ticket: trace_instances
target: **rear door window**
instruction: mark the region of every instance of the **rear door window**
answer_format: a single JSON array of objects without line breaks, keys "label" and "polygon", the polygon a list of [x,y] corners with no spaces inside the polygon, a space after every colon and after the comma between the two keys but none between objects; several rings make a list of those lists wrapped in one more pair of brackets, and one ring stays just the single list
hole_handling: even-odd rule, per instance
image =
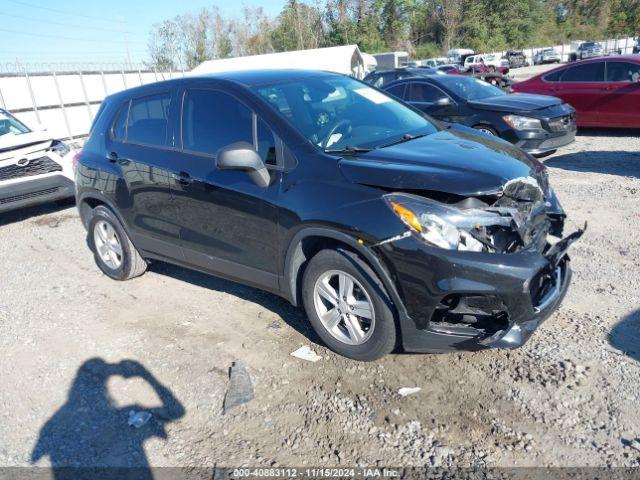
[{"label": "rear door window", "polygon": [[429,84],[423,83],[414,83],[409,84],[406,92],[405,93],[405,99],[410,102],[434,103],[447,96],[439,89]]},{"label": "rear door window", "polygon": [[604,82],[605,62],[599,62],[591,62],[574,66],[568,69],[561,78],[562,82]]},{"label": "rear door window", "polygon": [[253,112],[236,98],[221,91],[209,90],[190,90],[185,93],[183,102],[182,121],[182,146],[186,150],[215,156],[218,150],[233,143],[243,141],[253,145]]},{"label": "rear door window", "polygon": [[401,85],[396,85],[391,87],[387,90],[387,94],[388,93],[396,97],[396,98],[403,99],[403,97],[405,89],[405,84],[399,84]]},{"label": "rear door window", "polygon": [[640,79],[640,63],[636,63],[619,61],[608,61],[606,64],[606,82],[638,82]]},{"label": "rear door window", "polygon": [[127,126],[127,142],[159,146],[163,146],[167,144],[167,133],[169,110],[171,98],[170,92],[134,99],[132,100],[129,112]]}]

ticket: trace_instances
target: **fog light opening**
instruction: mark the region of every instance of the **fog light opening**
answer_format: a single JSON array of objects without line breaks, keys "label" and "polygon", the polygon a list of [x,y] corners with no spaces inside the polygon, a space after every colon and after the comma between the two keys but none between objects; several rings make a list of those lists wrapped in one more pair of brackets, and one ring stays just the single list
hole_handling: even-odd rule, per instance
[{"label": "fog light opening", "polygon": [[469,333],[485,336],[493,334],[509,327],[509,316],[506,306],[498,297],[489,295],[459,295],[455,294],[444,297],[436,308],[431,320],[431,327],[437,330],[444,330],[448,332]]}]

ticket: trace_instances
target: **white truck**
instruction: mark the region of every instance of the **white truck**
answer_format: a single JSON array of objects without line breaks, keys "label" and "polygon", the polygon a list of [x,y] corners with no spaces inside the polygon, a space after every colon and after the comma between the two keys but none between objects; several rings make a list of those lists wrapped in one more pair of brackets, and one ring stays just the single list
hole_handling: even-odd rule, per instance
[{"label": "white truck", "polygon": [[483,64],[490,70],[496,70],[500,69],[504,67],[509,67],[509,60],[502,58],[495,54],[482,54],[480,55],[472,55],[465,58],[463,66],[466,70],[470,70],[479,65]]},{"label": "white truck", "polygon": [[462,64],[463,58],[466,56],[473,55],[475,54],[474,50],[468,49],[452,49],[447,52],[447,57],[450,63],[455,64]]},{"label": "white truck", "polygon": [[389,52],[374,54],[373,55],[377,62],[377,71],[390,70],[407,66],[409,60],[409,56],[408,52],[402,51],[395,51],[393,52]]}]

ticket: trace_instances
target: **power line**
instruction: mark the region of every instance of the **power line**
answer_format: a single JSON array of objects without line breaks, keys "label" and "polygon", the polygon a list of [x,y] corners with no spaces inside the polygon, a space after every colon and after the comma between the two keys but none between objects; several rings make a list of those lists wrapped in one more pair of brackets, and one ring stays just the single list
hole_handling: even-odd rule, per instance
[{"label": "power line", "polygon": [[123,40],[105,39],[90,39],[86,38],[70,37],[55,35],[44,34],[40,34],[28,32],[24,32],[6,29],[0,29],[2,32],[28,36],[47,38],[80,42],[93,42],[106,43],[104,42],[127,44],[128,42]]},{"label": "power line", "polygon": [[122,23],[126,23],[126,21],[120,20],[116,20],[106,19],[103,17],[94,16],[72,12],[54,8],[37,5],[26,2],[19,0],[6,0],[15,4],[51,12],[66,15],[100,21],[105,21]]},{"label": "power line", "polygon": [[37,19],[19,15],[11,14],[0,12],[0,16],[8,17],[25,20],[30,22],[45,23],[48,25],[55,25],[72,28],[81,29],[85,29],[108,32],[122,34],[123,30],[110,29],[106,28],[83,25],[63,23],[52,20]]}]

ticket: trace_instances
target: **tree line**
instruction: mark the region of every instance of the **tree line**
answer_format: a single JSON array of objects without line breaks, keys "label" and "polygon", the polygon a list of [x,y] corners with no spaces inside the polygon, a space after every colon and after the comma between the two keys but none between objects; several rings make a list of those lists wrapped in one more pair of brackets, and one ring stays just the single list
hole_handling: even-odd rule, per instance
[{"label": "tree line", "polygon": [[270,16],[260,7],[245,7],[239,16],[226,17],[216,6],[176,16],[152,27],[148,47],[151,66],[163,69],[191,69],[205,60],[266,53],[352,44],[358,44],[362,51],[373,53],[398,50],[408,51],[414,58],[440,56],[450,48],[469,48],[482,52],[537,45],[543,46],[564,43],[573,39],[585,40],[637,34],[640,27],[640,0],[317,0],[313,3],[296,0],[287,0],[278,16]]}]

